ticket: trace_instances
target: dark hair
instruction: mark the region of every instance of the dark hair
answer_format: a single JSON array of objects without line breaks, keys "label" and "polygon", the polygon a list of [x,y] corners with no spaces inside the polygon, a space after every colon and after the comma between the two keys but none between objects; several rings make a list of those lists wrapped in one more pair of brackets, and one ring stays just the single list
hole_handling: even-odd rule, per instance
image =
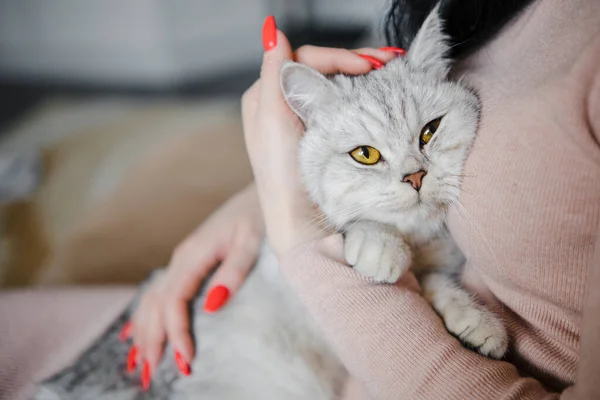
[{"label": "dark hair", "polygon": [[[440,14],[445,23],[444,29],[449,38],[451,48],[449,57],[454,58],[462,57],[475,50],[495,35],[509,21],[533,0],[441,0]],[[438,0],[393,0],[392,5],[385,19],[385,36],[387,41],[390,45],[408,49],[417,32],[428,14],[438,2]]]}]

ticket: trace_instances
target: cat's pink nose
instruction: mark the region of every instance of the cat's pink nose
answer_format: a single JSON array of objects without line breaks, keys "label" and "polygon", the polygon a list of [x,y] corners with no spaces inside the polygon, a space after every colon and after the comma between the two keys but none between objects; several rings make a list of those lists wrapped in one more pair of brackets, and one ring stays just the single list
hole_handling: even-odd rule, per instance
[{"label": "cat's pink nose", "polygon": [[426,175],[426,171],[421,170],[419,171],[405,176],[402,181],[408,183],[410,183],[415,190],[419,191],[422,185],[422,180],[425,175]]}]

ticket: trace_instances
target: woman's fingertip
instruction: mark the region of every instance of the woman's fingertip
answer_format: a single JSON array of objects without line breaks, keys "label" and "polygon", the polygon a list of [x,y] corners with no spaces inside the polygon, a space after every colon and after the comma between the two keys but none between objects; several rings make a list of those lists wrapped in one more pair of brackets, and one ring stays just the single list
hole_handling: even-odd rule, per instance
[{"label": "woman's fingertip", "polygon": [[372,56],[364,54],[359,54],[360,57],[370,62],[373,68],[375,69],[379,69],[384,67],[386,65],[382,61]]},{"label": "woman's fingertip", "polygon": [[143,365],[142,373],[141,377],[142,385],[143,390],[145,391],[149,390],[150,386],[151,378],[151,369],[149,364],[146,360]]},{"label": "woman's fingertip", "polygon": [[189,376],[191,373],[190,367],[188,363],[179,351],[175,351],[175,361],[177,366],[181,373],[185,376]]},{"label": "woman's fingertip", "polygon": [[131,347],[127,356],[127,365],[126,363],[127,371],[128,373],[132,373],[135,369],[137,365],[137,352],[138,354],[137,345],[136,347],[135,345]]},{"label": "woman's fingertip", "polygon": [[269,51],[277,45],[277,28],[274,16],[268,16],[265,20],[263,24],[262,33],[262,39],[263,47],[265,51]]},{"label": "woman's fingertip", "polygon": [[226,303],[230,296],[230,292],[228,288],[222,285],[217,285],[210,290],[207,296],[204,304],[204,308],[205,312],[212,313],[218,311]]},{"label": "woman's fingertip", "polygon": [[401,48],[390,46],[385,46],[387,47],[383,47],[379,48],[379,50],[393,53],[399,56],[402,56],[406,54],[406,50]]},{"label": "woman's fingertip", "polygon": [[124,342],[130,337],[132,328],[132,323],[129,321],[123,325],[123,326],[119,334],[119,339],[123,342]]}]

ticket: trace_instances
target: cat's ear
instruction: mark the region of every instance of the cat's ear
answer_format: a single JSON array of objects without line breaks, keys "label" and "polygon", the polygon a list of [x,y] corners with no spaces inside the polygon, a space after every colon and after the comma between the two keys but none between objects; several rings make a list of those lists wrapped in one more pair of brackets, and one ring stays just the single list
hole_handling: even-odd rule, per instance
[{"label": "cat's ear", "polygon": [[407,54],[407,59],[411,66],[417,69],[421,69],[433,74],[441,78],[445,78],[449,70],[450,62],[446,57],[449,48],[446,36],[443,31],[443,22],[440,16],[440,4],[438,3],[433,9],[425,20],[412,43]]},{"label": "cat's ear", "polygon": [[284,97],[290,107],[306,125],[313,112],[334,99],[336,89],[333,83],[323,75],[309,67],[295,62],[287,61],[283,66],[281,70],[281,85]]}]

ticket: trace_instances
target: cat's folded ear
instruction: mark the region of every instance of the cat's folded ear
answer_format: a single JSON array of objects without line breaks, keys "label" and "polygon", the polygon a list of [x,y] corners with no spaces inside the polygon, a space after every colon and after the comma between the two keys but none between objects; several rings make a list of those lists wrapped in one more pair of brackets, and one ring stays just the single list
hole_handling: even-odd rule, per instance
[{"label": "cat's folded ear", "polygon": [[450,65],[450,61],[446,56],[449,49],[447,38],[443,30],[443,22],[440,16],[440,2],[433,9],[425,20],[412,43],[408,51],[407,58],[408,63],[414,68],[424,70],[435,75],[440,78],[445,78],[448,73]]},{"label": "cat's folded ear", "polygon": [[290,107],[306,125],[313,113],[318,110],[325,104],[334,99],[336,89],[332,82],[323,75],[311,68],[301,64],[290,61],[286,61],[282,66],[281,75],[281,85],[284,97]]}]

